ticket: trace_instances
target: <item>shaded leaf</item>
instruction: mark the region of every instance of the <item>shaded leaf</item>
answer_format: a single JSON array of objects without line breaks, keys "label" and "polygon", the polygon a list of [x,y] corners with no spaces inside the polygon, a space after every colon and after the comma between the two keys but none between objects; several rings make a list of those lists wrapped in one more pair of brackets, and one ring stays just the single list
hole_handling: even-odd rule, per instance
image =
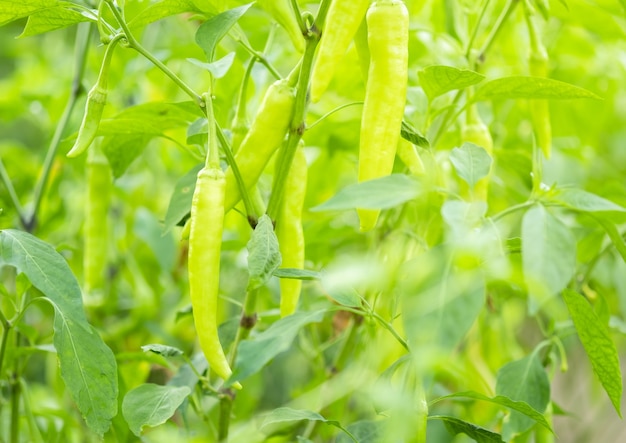
[{"label": "shaded leaf", "polygon": [[452,90],[461,89],[477,84],[484,80],[485,76],[479,73],[465,69],[460,69],[448,66],[437,65],[435,66],[430,66],[418,72],[420,84],[431,102],[435,98]]},{"label": "shaded leaf", "polygon": [[191,12],[200,13],[202,12],[195,4],[192,0],[163,0],[152,4],[145,8],[128,23],[130,27],[137,28],[170,16],[186,12]]},{"label": "shaded leaf", "polygon": [[320,211],[343,210],[359,208],[366,209],[387,209],[401,204],[416,198],[420,193],[419,183],[409,176],[402,174],[393,174],[388,176],[377,179],[349,185],[342,189],[334,196],[327,201],[311,209],[311,211]]},{"label": "shaded leaf", "polygon": [[282,318],[274,323],[266,330],[254,337],[250,339],[242,341],[238,350],[234,371],[227,384],[231,385],[236,381],[240,381],[256,373],[260,370],[271,360],[277,355],[289,349],[293,341],[302,327],[308,324],[319,322],[323,319],[324,311],[318,311],[314,312],[297,312],[287,317]]},{"label": "shaded leaf", "polygon": [[144,426],[156,426],[161,424],[168,420],[191,392],[188,386],[181,386],[179,387],[166,385],[164,386],[147,383],[129,391],[124,398],[122,405],[122,412],[131,430],[135,435],[140,436]]},{"label": "shaded leaf", "polygon": [[485,149],[474,144],[466,142],[459,148],[454,148],[450,155],[450,159],[457,173],[471,188],[482,178],[487,176],[491,167],[492,159]]},{"label": "shaded leaf", "polygon": [[261,429],[275,423],[305,420],[326,422],[327,420],[322,416],[320,414],[313,411],[305,410],[299,410],[286,407],[283,407],[272,410],[266,417],[261,425]]},{"label": "shaded leaf", "polygon": [[541,205],[536,205],[527,211],[523,218],[522,225],[522,261],[525,280],[531,289],[538,289],[537,285],[547,288],[551,296],[566,287],[574,272],[576,263],[576,242],[569,228],[551,214]]},{"label": "shaded leaf", "polygon": [[432,401],[431,404],[448,399],[463,399],[468,398],[490,402],[519,412],[535,421],[548,429],[552,431],[551,427],[542,414],[527,403],[523,401],[516,401],[504,396],[499,395],[494,397],[488,397],[475,391],[465,391],[444,396]]},{"label": "shaded leaf", "polygon": [[[524,402],[539,412],[544,413],[550,399],[550,381],[539,359],[536,354],[532,354],[519,360],[508,363],[498,371],[496,382],[496,394],[518,402]],[[508,441],[515,435],[526,431],[534,424],[534,420],[526,415],[516,411],[512,411],[508,421],[504,423],[502,433],[504,440]]]},{"label": "shaded leaf", "polygon": [[196,42],[204,51],[209,62],[213,61],[215,49],[220,40],[224,37],[237,21],[248,9],[253,4],[251,3],[223,12],[211,18],[202,24],[198,29],[195,36]]},{"label": "shaded leaf", "polygon": [[231,52],[217,61],[210,63],[204,63],[196,59],[190,58],[187,59],[188,61],[197,66],[208,71],[212,74],[214,78],[220,78],[224,77],[232,65],[235,57],[235,52]]},{"label": "shaded leaf", "polygon": [[549,195],[549,201],[557,203],[569,208],[581,211],[590,212],[600,212],[607,211],[626,212],[626,208],[619,205],[592,193],[579,189],[568,188],[564,189],[560,189],[554,194]]},{"label": "shaded leaf", "polygon": [[292,268],[277,268],[273,273],[274,277],[303,280],[305,281],[316,280],[320,280],[321,277],[319,272],[315,271],[298,269]]},{"label": "shaded leaf", "polygon": [[595,99],[601,99],[597,95],[587,90],[567,83],[544,77],[516,76],[511,76],[489,81],[479,88],[476,93],[472,98],[472,102],[497,99],[578,99],[582,98]]},{"label": "shaded leaf", "polygon": [[189,172],[179,179],[175,186],[175,188],[170,200],[163,224],[163,230],[162,235],[166,234],[184,218],[190,211],[198,173],[204,165],[198,164],[192,168]]},{"label": "shaded leaf", "polygon": [[104,138],[101,144],[101,148],[107,159],[111,167],[113,177],[117,179],[123,175],[132,163],[143,151],[152,138],[152,136],[143,134],[131,135],[122,134],[124,135],[115,135]]},{"label": "shaded leaf", "polygon": [[563,296],[582,344],[591,362],[594,371],[602,384],[618,414],[621,416],[622,377],[618,355],[616,347],[610,336],[607,326],[597,316],[591,306],[583,296],[571,290],[567,289],[563,291]]},{"label": "shaded leaf", "polygon": [[165,345],[157,344],[149,344],[140,347],[145,352],[152,352],[156,354],[161,355],[165,357],[177,357],[183,355],[183,351],[177,348]]},{"label": "shaded leaf", "polygon": [[435,416],[429,416],[428,420],[442,420],[447,430],[454,435],[461,434],[465,434],[474,440],[478,443],[504,443],[501,436],[498,434],[473,424],[453,417],[437,415]]},{"label": "shaded leaf", "polygon": [[274,231],[272,222],[268,215],[265,214],[260,217],[247,246],[249,252],[248,259],[249,280],[247,290],[250,291],[258,288],[264,285],[271,277],[276,269],[280,266],[282,259],[279,250],[278,240]]},{"label": "shaded leaf", "polygon": [[117,367],[114,355],[92,326],[88,324],[82,304],[82,295],[78,283],[64,259],[54,248],[30,234],[15,230],[1,230],[0,235],[0,267],[6,265],[15,267],[18,271],[25,274],[33,285],[43,293],[51,303],[55,310],[54,327],[54,345],[59,360],[61,376],[72,398],[76,403],[88,426],[97,434],[102,435],[109,429],[111,420],[117,413],[118,386],[117,381]]},{"label": "shaded leaf", "polygon": [[429,141],[416,129],[404,120],[403,119],[401,127],[401,136],[408,141],[415,145],[425,149],[429,149],[430,145]]}]

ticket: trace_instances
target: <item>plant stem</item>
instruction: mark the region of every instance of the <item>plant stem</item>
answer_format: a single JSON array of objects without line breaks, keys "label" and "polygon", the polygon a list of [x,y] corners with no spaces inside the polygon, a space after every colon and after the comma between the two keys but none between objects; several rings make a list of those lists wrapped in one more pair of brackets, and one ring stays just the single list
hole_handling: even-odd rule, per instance
[{"label": "plant stem", "polygon": [[11,199],[12,203],[16,210],[21,224],[24,228],[27,224],[27,221],[25,217],[25,213],[23,208],[20,203],[19,199],[16,193],[11,180],[1,158],[0,159],[0,178],[5,186],[8,192]]},{"label": "plant stem", "polygon": [[258,288],[247,292],[245,297],[243,309],[240,321],[229,360],[230,367],[234,367],[238,348],[240,342],[248,337],[251,331],[256,324],[257,320],[257,315],[255,311],[256,307],[256,301],[259,289]]},{"label": "plant stem", "polygon": [[118,23],[122,29],[128,43],[128,46],[141,54],[169,77],[188,95],[194,100],[199,107],[204,108],[204,99],[194,91],[181,79],[163,63],[155,57],[136,40],[125,21],[123,16],[117,8],[112,0],[104,0],[109,6]]},{"label": "plant stem", "polygon": [[482,7],[481,11],[478,17],[474,28],[470,38],[467,44],[465,55],[466,59],[470,59],[471,55],[471,51],[475,40],[478,34],[479,29],[483,19],[485,15],[490,2],[490,0],[486,0]]},{"label": "plant stem", "polygon": [[5,353],[6,351],[9,334],[12,327],[11,322],[7,319],[1,309],[0,311],[0,323],[2,324],[3,330],[2,336],[0,344],[0,378],[2,375],[2,371]]},{"label": "plant stem", "polygon": [[516,205],[510,207],[492,216],[491,217],[491,218],[494,222],[514,212],[528,208],[532,206],[536,203],[534,200],[529,200],[529,201]]},{"label": "plant stem", "polygon": [[78,97],[82,92],[82,81],[85,69],[90,40],[91,30],[91,26],[87,22],[79,25],[76,36],[75,55],[76,56],[71,91],[66,106],[58,123],[48,149],[40,177],[35,186],[34,197],[34,203],[32,212],[26,223],[22,222],[25,230],[31,232],[35,229],[37,222],[37,216],[42,200],[44,192],[61,139],[66,128]]},{"label": "plant stem", "polygon": [[361,316],[354,315],[353,320],[346,338],[345,339],[340,350],[337,354],[330,369],[331,376],[332,375],[336,374],[344,368],[347,359],[355,347],[358,336],[358,328],[362,323],[363,317]]},{"label": "plant stem", "polygon": [[491,46],[502,29],[504,24],[516,7],[521,0],[509,0],[508,4],[502,11],[496,23],[493,27],[483,46],[479,52],[479,54],[476,60],[476,63],[480,63],[484,62],[485,57]]},{"label": "plant stem", "polygon": [[354,106],[357,105],[362,105],[365,103],[362,101],[356,101],[358,102],[353,102],[338,106],[338,107],[326,113],[313,123],[308,126],[306,130],[310,130],[314,127],[333,114],[348,107]]},{"label": "plant stem", "polygon": [[300,12],[299,6],[297,0],[291,0],[291,4],[296,18],[301,31],[303,35],[306,35],[308,31],[305,21],[304,21],[301,13]]},{"label": "plant stem", "polygon": [[258,51],[253,48],[246,42],[239,38],[234,38],[239,44],[262,64],[267,68],[270,73],[274,76],[276,80],[283,79],[281,75],[278,71],[269,61],[264,54]]},{"label": "plant stem", "polygon": [[330,0],[323,0],[320,6],[318,14],[310,30],[306,34],[306,43],[305,52],[301,62],[298,79],[294,113],[291,124],[286,147],[281,151],[279,159],[271,196],[268,204],[267,213],[272,220],[276,219],[288,173],[299,142],[306,128],[305,119],[308,101],[308,90],[315,50],[321,36],[320,30],[322,27],[330,4]]},{"label": "plant stem", "polygon": [[227,390],[228,391],[221,395],[220,400],[219,424],[218,427],[218,442],[226,442],[228,439],[230,419],[234,397],[231,391]]},{"label": "plant stem", "polygon": [[[20,392],[21,392],[18,372],[18,360],[15,358],[13,372],[9,377],[10,381],[11,403],[10,443],[19,443],[19,421],[20,417],[19,408]],[[20,338],[20,333],[15,333],[15,344],[16,350],[19,346]]]},{"label": "plant stem", "polygon": [[232,169],[236,181],[242,198],[249,221],[253,227],[256,226],[256,218],[254,215],[254,211],[249,194],[237,165],[230,145],[222,129],[215,120],[216,130],[217,128],[216,134],[226,158],[227,162]]}]

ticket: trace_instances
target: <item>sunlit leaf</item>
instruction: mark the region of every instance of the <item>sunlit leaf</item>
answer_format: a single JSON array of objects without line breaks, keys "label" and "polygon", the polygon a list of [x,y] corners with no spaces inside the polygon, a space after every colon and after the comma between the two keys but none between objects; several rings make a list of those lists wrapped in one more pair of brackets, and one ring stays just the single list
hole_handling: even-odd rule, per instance
[{"label": "sunlit leaf", "polygon": [[485,149],[474,144],[465,142],[460,148],[454,148],[450,155],[450,159],[458,175],[468,184],[472,187],[482,178],[488,176],[492,161],[491,157]]},{"label": "sunlit leaf", "polygon": [[430,66],[418,72],[420,83],[426,94],[431,101],[435,98],[452,90],[461,89],[477,84],[484,80],[485,76],[479,73],[470,70],[457,68],[449,66],[441,66]]},{"label": "sunlit leaf", "polygon": [[589,91],[579,87],[553,79],[542,77],[518,76],[511,76],[489,81],[480,87],[472,98],[473,102],[486,100],[503,99],[578,99],[584,98],[591,99],[601,99],[597,95]]}]

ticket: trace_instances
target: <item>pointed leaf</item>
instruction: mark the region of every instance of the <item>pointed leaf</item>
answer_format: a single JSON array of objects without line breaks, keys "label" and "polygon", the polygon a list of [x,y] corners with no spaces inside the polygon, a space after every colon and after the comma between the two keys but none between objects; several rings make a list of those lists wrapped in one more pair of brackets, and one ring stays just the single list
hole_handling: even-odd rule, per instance
[{"label": "pointed leaf", "polygon": [[18,271],[25,274],[33,285],[43,293],[51,303],[55,310],[54,329],[54,345],[59,360],[61,376],[67,388],[90,428],[99,435],[103,435],[110,427],[111,419],[117,414],[117,399],[118,391],[116,362],[113,353],[100,337],[97,332],[87,321],[83,308],[81,291],[75,278],[65,260],[51,246],[28,233],[15,230],[1,230],[0,235],[0,267],[7,265],[15,267]]},{"label": "pointed leaf", "polygon": [[618,414],[621,416],[622,377],[617,350],[606,326],[597,316],[588,302],[583,296],[567,288],[563,293],[563,297],[566,303],[581,342],[591,362],[594,371],[600,380]]},{"label": "pointed leaf", "polygon": [[[496,382],[496,394],[520,402],[525,402],[540,413],[544,412],[550,400],[550,382],[547,375],[536,354],[532,354],[519,360],[508,363],[498,371]],[[504,423],[502,435],[505,441],[509,441],[512,436],[526,431],[534,424],[534,420],[526,415],[516,411],[512,411],[508,421]]]},{"label": "pointed leaf", "polygon": [[195,4],[192,0],[163,0],[152,4],[145,8],[128,23],[130,27],[135,28],[141,27],[167,17],[186,12],[199,13],[203,12]]},{"label": "pointed leaf", "polygon": [[504,443],[501,436],[498,434],[478,426],[453,417],[436,415],[437,416],[429,416],[428,420],[442,420],[448,431],[454,435],[461,434],[465,434],[478,443]]},{"label": "pointed leaf", "polygon": [[193,58],[186,59],[193,64],[199,67],[208,71],[212,74],[214,78],[220,78],[224,77],[232,65],[235,57],[235,52],[231,52],[217,61],[210,63],[205,63]]},{"label": "pointed leaf", "polygon": [[524,401],[515,401],[507,397],[503,396],[488,397],[477,392],[471,391],[465,391],[441,397],[431,402],[431,404],[447,399],[468,398],[490,402],[519,412],[535,421],[553,432],[549,424],[541,413]]},{"label": "pointed leaf", "polygon": [[185,399],[190,395],[191,391],[188,386],[181,386],[179,387],[166,385],[164,386],[147,383],[129,391],[124,398],[122,405],[122,412],[131,430],[136,436],[140,436],[144,426],[156,426],[162,424],[172,416]]},{"label": "pointed leaf", "polygon": [[213,62],[215,49],[220,40],[224,37],[237,21],[248,9],[253,4],[251,3],[226,11],[215,16],[208,20],[199,27],[196,33],[196,42],[204,51],[209,62]]},{"label": "pointed leaf", "polygon": [[482,86],[472,98],[472,102],[497,99],[578,99],[582,98],[595,99],[601,99],[597,95],[587,90],[570,84],[544,77],[516,76],[506,77],[490,81]]},{"label": "pointed leaf", "polygon": [[314,280],[320,280],[321,276],[319,272],[315,271],[298,269],[290,268],[279,268],[274,271],[273,276],[281,278],[295,279],[307,281]]},{"label": "pointed leaf", "polygon": [[0,2],[0,26],[1,26],[7,23],[56,6],[60,2],[57,0],[7,0]]},{"label": "pointed leaf", "polygon": [[459,148],[454,148],[450,155],[450,159],[457,173],[471,188],[481,179],[487,176],[491,167],[492,159],[485,149],[474,144],[466,142]]},{"label": "pointed leaf", "polygon": [[429,149],[430,145],[429,141],[412,126],[403,119],[401,129],[401,136],[408,141],[415,145],[425,149]]},{"label": "pointed leaf", "polygon": [[541,205],[536,205],[526,212],[522,222],[522,260],[525,280],[531,288],[537,288],[537,284],[548,289],[550,294],[554,294],[565,288],[574,273],[576,262],[576,242],[569,228],[551,214]]},{"label": "pointed leaf", "polygon": [[345,187],[329,200],[311,209],[311,211],[320,211],[343,210],[359,208],[368,209],[387,209],[402,204],[415,198],[420,194],[419,183],[409,176],[402,174],[393,174],[386,177],[350,185]]},{"label": "pointed leaf", "polygon": [[173,193],[164,219],[162,236],[166,234],[175,226],[189,214],[192,202],[198,172],[202,169],[203,164],[198,164],[182,177],[177,182]]},{"label": "pointed leaf", "polygon": [[306,410],[299,410],[286,407],[282,407],[273,410],[267,415],[261,425],[261,429],[275,423],[279,423],[305,420],[326,422],[327,420],[317,412]]},{"label": "pointed leaf", "polygon": [[572,209],[587,212],[600,212],[607,211],[626,212],[626,208],[619,205],[592,193],[579,189],[567,188],[565,189],[560,189],[555,195],[550,195],[549,200],[555,202]]},{"label": "pointed leaf", "polygon": [[68,2],[60,2],[57,6],[37,12],[29,16],[27,23],[22,33],[17,37],[21,38],[35,35],[67,27],[81,22],[92,21],[97,21],[97,11],[95,10],[88,12],[82,12],[72,9],[76,5]]},{"label": "pointed leaf", "polygon": [[282,318],[274,323],[266,330],[254,337],[250,339],[242,341],[238,350],[234,371],[227,384],[231,385],[236,381],[240,381],[256,373],[260,370],[271,360],[277,355],[289,349],[293,341],[302,327],[308,324],[319,322],[323,319],[324,311],[318,311],[314,312],[297,312],[287,317]]},{"label": "pointed leaf", "polygon": [[430,66],[418,72],[420,84],[424,90],[430,101],[439,96],[453,90],[465,88],[479,83],[485,79],[485,75],[466,69],[460,69],[448,66],[435,65],[437,66]]},{"label": "pointed leaf", "polygon": [[273,228],[273,223],[269,217],[265,214],[259,218],[258,223],[253,232],[250,240],[246,246],[249,252],[248,259],[249,280],[247,290],[250,291],[258,288],[262,286],[270,279],[274,272],[280,265],[282,260],[279,250],[278,241]]},{"label": "pointed leaf", "polygon": [[165,357],[177,357],[183,355],[183,351],[177,348],[165,345],[157,344],[149,344],[140,347],[145,352],[152,352],[156,354],[161,355]]}]

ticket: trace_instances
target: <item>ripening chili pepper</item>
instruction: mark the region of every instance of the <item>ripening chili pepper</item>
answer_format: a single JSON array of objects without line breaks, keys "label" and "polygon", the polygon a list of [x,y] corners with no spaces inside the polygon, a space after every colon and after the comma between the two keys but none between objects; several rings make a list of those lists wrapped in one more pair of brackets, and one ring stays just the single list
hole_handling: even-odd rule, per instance
[{"label": "ripening chili pepper", "polygon": [[261,8],[265,9],[285,30],[289,36],[297,51],[301,53],[304,52],[305,46],[304,38],[290,0],[258,0],[257,2]]},{"label": "ripening chili pepper", "polygon": [[400,137],[398,142],[397,151],[397,155],[409,170],[412,175],[419,176],[423,175],[425,171],[424,165],[414,145],[404,138]]},{"label": "ripening chili pepper", "polygon": [[[493,140],[490,132],[487,126],[481,119],[475,104],[472,104],[467,111],[465,124],[462,126],[461,135],[462,142],[466,142],[471,143],[483,148],[491,156],[493,156]],[[463,191],[463,193],[471,194],[473,200],[480,201],[486,201],[487,197],[490,174],[475,183],[472,193]],[[466,187],[465,182],[461,186]]]},{"label": "ripening chili pepper", "polygon": [[[290,125],[295,103],[295,89],[290,85],[288,79],[275,81],[267,91],[248,132],[241,144],[235,156],[235,160],[247,189],[251,188],[257,181],[274,152],[281,146]],[[242,197],[232,170],[229,168],[226,172],[226,189],[225,212],[233,208]]]},{"label": "ripening chili pepper", "polygon": [[75,143],[67,154],[67,157],[73,158],[78,156],[84,152],[91,144],[96,136],[100,122],[107,99],[107,92],[108,74],[113,52],[121,37],[118,35],[111,40],[107,47],[96,83],[88,93],[84,114]]},{"label": "ripening chili pepper", "polygon": [[84,289],[86,294],[91,294],[104,288],[106,280],[108,241],[108,213],[111,191],[111,171],[107,160],[99,149],[92,149],[89,153],[86,165],[87,183],[87,196],[85,206],[84,241],[83,267],[84,271]]},{"label": "ripening chili pepper", "polygon": [[[388,175],[392,172],[404,111],[408,78],[408,55],[409,17],[407,8],[401,0],[378,0],[372,4],[367,13],[368,39],[370,54],[370,63],[361,125],[358,176],[359,183]],[[375,227],[380,211],[368,209],[357,209],[359,215],[361,231],[366,231]]]},{"label": "ripening chili pepper", "polygon": [[[303,147],[297,147],[291,167],[285,183],[285,189],[276,222],[276,233],[282,258],[282,267],[302,269],[304,265],[305,251],[305,243],[302,222],[302,213],[306,191],[307,177],[307,165]],[[295,312],[301,291],[302,281],[297,279],[289,279],[281,278],[280,283],[280,310],[282,318]]]},{"label": "ripening chili pepper", "polygon": [[335,72],[335,67],[339,64],[364,17],[371,0],[333,0],[329,8],[324,27],[316,60],[311,76],[311,102],[317,102],[328,86]]},{"label": "ripening chili pepper", "polygon": [[190,291],[194,322],[202,350],[212,370],[218,375],[225,380],[229,378],[232,372],[219,339],[217,319],[219,287],[220,259],[224,217],[225,177],[222,170],[211,165],[202,169],[198,174],[192,202],[189,240],[188,267]]},{"label": "ripening chili pepper", "polygon": [[[529,101],[530,114],[535,134],[535,140],[537,145],[542,151],[546,158],[550,158],[552,141],[552,131],[550,119],[549,102],[544,99],[534,99]],[[549,65],[549,61],[548,54],[541,40],[532,16],[529,14],[527,17],[531,48],[529,58],[529,69],[530,75],[538,77],[548,77]]]}]

